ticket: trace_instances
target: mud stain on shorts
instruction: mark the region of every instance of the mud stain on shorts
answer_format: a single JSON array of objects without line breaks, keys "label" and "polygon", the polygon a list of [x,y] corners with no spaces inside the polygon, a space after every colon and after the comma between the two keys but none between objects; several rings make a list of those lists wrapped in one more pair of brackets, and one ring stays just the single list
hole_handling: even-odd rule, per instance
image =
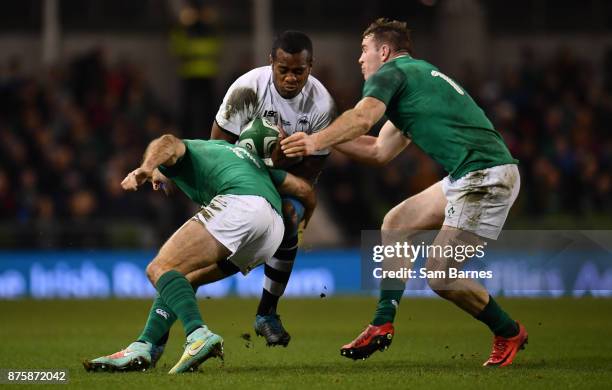
[{"label": "mud stain on shorts", "polygon": [[498,182],[490,187],[491,197],[493,199],[503,199],[511,197],[514,189],[517,184],[518,176],[518,171],[514,169],[505,169]]},{"label": "mud stain on shorts", "polygon": [[486,185],[482,184],[489,178],[486,171],[476,171],[468,178],[467,187],[468,192],[465,196],[465,205],[466,225],[470,228],[476,229],[480,224],[483,218],[483,213],[487,211],[482,204],[492,204],[505,202],[511,195],[517,179],[517,171],[513,169],[504,169],[503,173],[499,179],[494,183]]},{"label": "mud stain on shorts", "polygon": [[203,218],[203,220],[208,221],[214,217],[216,213],[221,211],[227,207],[227,202],[221,199],[217,198],[213,198],[211,202],[206,206],[201,207],[201,208],[194,218],[194,219],[198,220],[198,214]]},{"label": "mud stain on shorts", "polygon": [[490,197],[491,186],[483,186],[483,183],[487,177],[486,172],[480,171],[476,171],[468,176],[466,185],[468,192],[465,196],[464,212],[463,213],[466,217],[466,226],[472,229],[476,229],[479,225],[481,221],[483,211],[482,204],[484,199]]},{"label": "mud stain on shorts", "polygon": [[226,106],[225,119],[228,120],[237,113],[242,111],[247,112],[250,108],[254,109],[257,105],[257,94],[253,89],[249,88],[236,88],[229,97]]}]

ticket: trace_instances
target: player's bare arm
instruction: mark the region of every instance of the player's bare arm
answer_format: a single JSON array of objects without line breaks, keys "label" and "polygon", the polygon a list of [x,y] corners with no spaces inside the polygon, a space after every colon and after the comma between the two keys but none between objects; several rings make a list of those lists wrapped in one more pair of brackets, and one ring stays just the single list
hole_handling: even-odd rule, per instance
[{"label": "player's bare arm", "polygon": [[184,155],[186,149],[184,143],[178,138],[170,134],[165,134],[150,143],[145,152],[141,166],[128,174],[121,183],[123,189],[127,191],[136,191],[138,187],[153,177],[154,170],[160,165],[170,166],[175,164],[179,158]]},{"label": "player's bare arm", "polygon": [[215,119],[213,123],[211,131],[211,138],[209,139],[216,140],[224,140],[232,144],[233,144],[237,141],[238,137],[238,136],[226,130],[219,126]]},{"label": "player's bare arm", "polygon": [[305,211],[304,215],[305,227],[307,226],[316,206],[316,195],[313,186],[306,180],[290,173],[288,173],[285,179],[281,184],[277,185],[278,194],[292,196],[298,199],[304,205]]},{"label": "player's bare arm", "polygon": [[371,97],[365,97],[359,101],[354,108],[346,111],[329,126],[325,129],[313,135],[307,135],[304,133],[296,133],[281,141],[281,146],[284,153],[289,157],[308,156],[320,150],[351,140],[367,133],[372,126],[381,119],[385,112],[387,106],[381,101]]},{"label": "player's bare arm", "polygon": [[383,126],[378,137],[363,135],[353,140],[340,144],[334,146],[334,148],[351,158],[360,162],[368,164],[381,166],[386,164],[392,160],[411,143],[410,139],[404,136],[399,129],[396,128],[391,121],[387,121]]}]

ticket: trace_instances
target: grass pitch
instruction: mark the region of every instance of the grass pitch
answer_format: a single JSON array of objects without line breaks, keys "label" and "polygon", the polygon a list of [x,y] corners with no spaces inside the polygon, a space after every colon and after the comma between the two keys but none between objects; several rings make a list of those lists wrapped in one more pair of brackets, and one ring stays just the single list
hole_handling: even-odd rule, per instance
[{"label": "grass pitch", "polygon": [[[358,389],[415,388],[604,388],[612,384],[612,299],[517,299],[499,300],[503,307],[527,327],[530,341],[526,350],[519,353],[513,366],[501,370],[481,367],[492,345],[488,328],[441,299],[404,299],[396,323],[396,336],[389,351],[374,354],[367,361],[353,361],[340,356],[339,347],[353,339],[369,321],[375,304],[375,297],[334,297],[322,299],[301,300],[285,299],[280,306],[283,321],[293,338],[288,348],[267,348],[262,338],[255,337],[252,328],[257,300],[236,298],[201,300],[200,304],[205,320],[211,329],[225,337],[225,363],[213,358],[202,365],[199,372],[174,377],[166,374],[181,354],[184,335],[179,323],[173,328],[168,348],[156,368],[144,373],[86,373],[81,365],[81,360],[115,352],[128,345],[138,335],[147,314],[150,302],[137,300],[61,301],[0,301],[0,368],[29,369],[70,369],[69,387],[90,389],[129,388],[190,388],[319,389],[342,388]],[[251,343],[246,340],[245,332],[252,337]]]}]

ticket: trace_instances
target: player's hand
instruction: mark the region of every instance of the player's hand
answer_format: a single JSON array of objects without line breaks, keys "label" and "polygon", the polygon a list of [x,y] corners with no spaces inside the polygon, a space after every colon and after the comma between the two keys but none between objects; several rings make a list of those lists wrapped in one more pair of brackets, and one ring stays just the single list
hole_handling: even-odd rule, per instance
[{"label": "player's hand", "polygon": [[129,173],[124,179],[121,184],[122,188],[127,191],[136,191],[140,185],[144,184],[148,180],[150,180],[152,175],[152,171],[146,170],[141,167]]},{"label": "player's hand", "polygon": [[165,195],[170,195],[173,191],[174,188],[170,180],[165,176],[156,168],[153,172],[151,180],[153,190],[157,191],[162,190]]},{"label": "player's hand", "polygon": [[316,151],[314,140],[312,136],[308,135],[303,132],[297,132],[286,138],[281,141],[281,146],[282,150],[287,157],[299,157],[311,155]]},{"label": "player's hand", "polygon": [[285,155],[282,150],[280,146],[280,142],[284,139],[288,137],[281,124],[278,125],[280,133],[277,145],[274,148],[271,154],[271,158],[274,168],[282,169],[286,169],[300,161],[300,158],[290,158]]}]

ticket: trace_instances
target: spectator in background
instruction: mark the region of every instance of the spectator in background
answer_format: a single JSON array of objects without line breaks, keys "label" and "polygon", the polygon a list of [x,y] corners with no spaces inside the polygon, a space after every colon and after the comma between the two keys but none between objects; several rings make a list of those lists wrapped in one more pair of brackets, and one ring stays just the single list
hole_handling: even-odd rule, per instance
[{"label": "spectator in background", "polygon": [[[19,59],[12,59],[0,77],[0,100],[4,103],[0,108],[0,222],[11,224],[10,237],[1,237],[9,246],[72,247],[97,246],[106,245],[105,230],[120,219],[138,220],[143,217],[142,210],[154,210],[146,216],[154,220],[162,220],[159,231],[166,232],[169,224],[172,229],[189,211],[181,202],[167,206],[163,211],[153,205],[153,195],[144,193],[132,200],[146,207],[120,207],[121,201],[114,198],[113,188],[106,185],[107,169],[120,172],[118,183],[132,161],[126,159],[116,162],[108,161],[113,154],[136,155],[130,150],[140,150],[145,142],[160,133],[161,129],[173,126],[168,114],[163,111],[150,91],[142,69],[126,61],[121,61],[115,66],[108,66],[103,57],[104,50],[99,48],[74,59],[67,67],[55,66],[38,78],[20,72]],[[118,215],[111,207],[117,206],[123,213]]]}]

